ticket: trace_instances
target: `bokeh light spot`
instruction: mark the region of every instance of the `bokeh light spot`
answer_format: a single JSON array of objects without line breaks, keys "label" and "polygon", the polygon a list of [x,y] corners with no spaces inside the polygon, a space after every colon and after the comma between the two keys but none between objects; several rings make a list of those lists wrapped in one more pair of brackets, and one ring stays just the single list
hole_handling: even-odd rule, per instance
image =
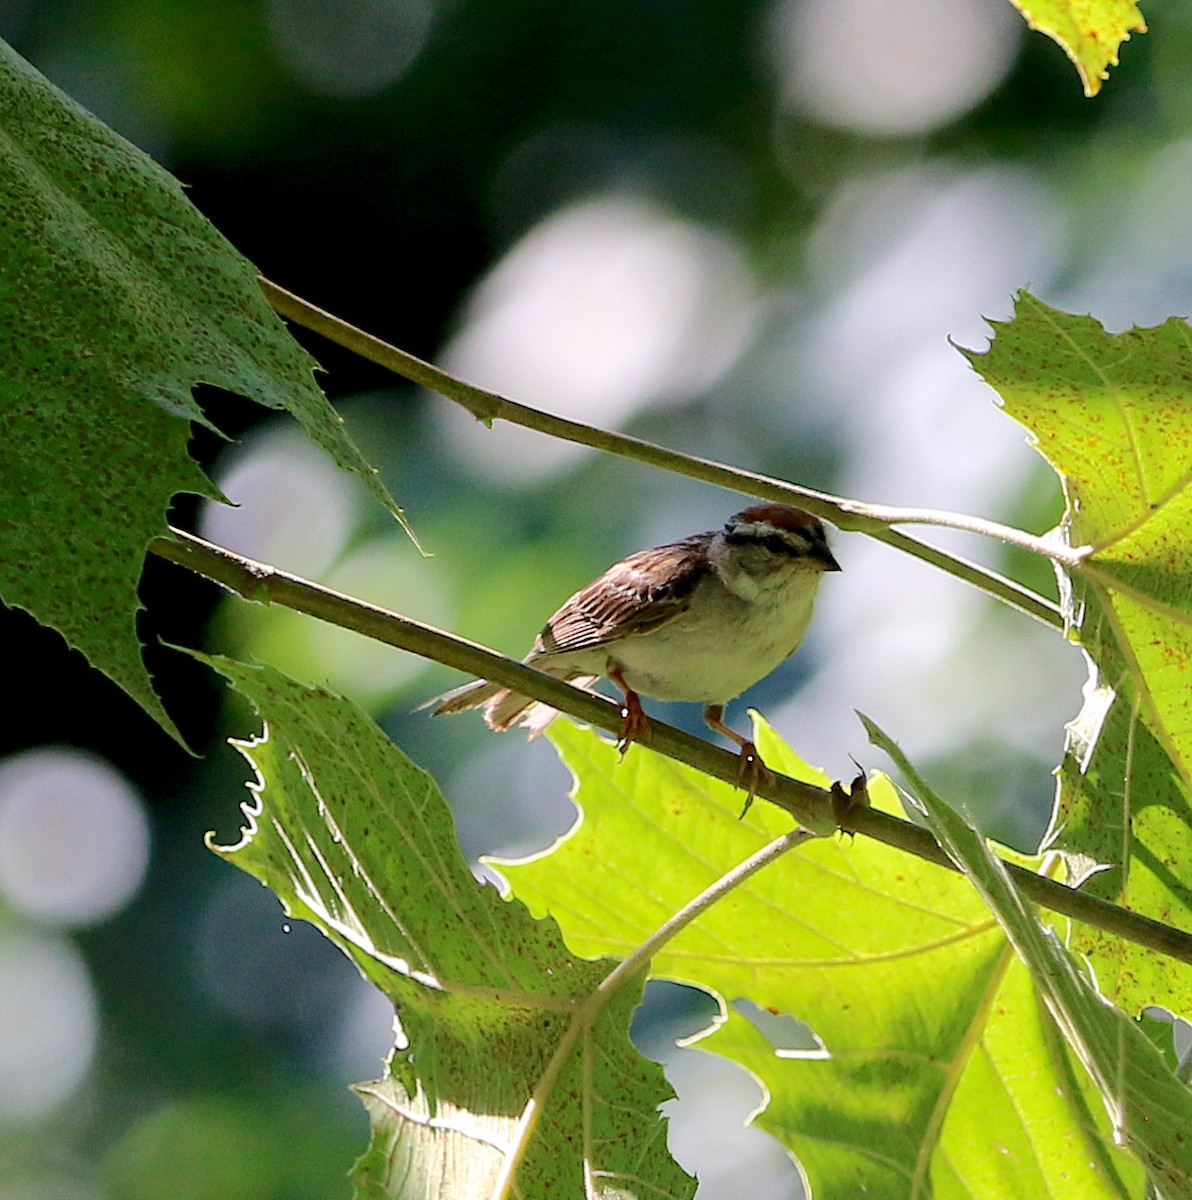
[{"label": "bokeh light spot", "polygon": [[786,103],[826,123],[871,134],[896,135],[923,133],[950,123],[987,97],[1008,73],[1017,51],[1020,24],[1009,5],[990,4],[987,0],[781,0],[771,15],[768,45]]},{"label": "bokeh light spot", "polygon": [[320,577],[340,555],[355,522],[358,510],[352,481],[300,431],[279,423],[252,437],[221,460],[215,473],[215,482],[236,508],[214,501],[203,505],[200,531],[203,536],[235,552],[308,577]]},{"label": "bokeh light spot", "polygon": [[343,99],[358,99],[375,94],[399,80],[424,48],[435,18],[435,7],[431,0],[267,0],[268,27],[278,54],[296,79],[313,92]]},{"label": "bokeh light spot", "polygon": [[41,933],[0,929],[0,1119],[35,1119],[51,1111],[69,1096],[88,1070],[95,1051],[98,1022],[95,997],[86,966],[74,945],[64,938]]},{"label": "bokeh light spot", "polygon": [[143,881],[149,858],[149,827],[140,798],[123,776],[102,759],[74,749],[51,747],[28,751],[0,763],[0,890],[16,908],[35,920],[58,925],[79,926],[100,922],[123,908]]},{"label": "bokeh light spot", "polygon": [[[225,622],[240,654],[271,663],[294,678],[343,693],[369,708],[375,708],[392,699],[394,693],[428,669],[429,663],[421,657],[378,642],[363,635],[286,608],[237,605],[226,610]],[[322,572],[321,581],[335,590],[437,626],[452,626],[455,607],[444,561],[423,556],[397,528],[350,551],[330,570]]]},{"label": "bokeh light spot", "polygon": [[[462,326],[441,355],[447,368],[463,378],[552,412],[601,425],[617,425],[647,404],[697,395],[713,385],[737,361],[754,326],[757,307],[741,250],[728,235],[675,217],[644,199],[613,193],[566,206],[536,225],[481,281],[468,304]],[[574,445],[503,425],[487,431],[468,415],[440,405],[438,412],[455,447],[473,466],[496,481],[529,485],[570,465],[584,452]]]},{"label": "bokeh light spot", "polygon": [[350,961],[311,925],[301,921],[289,922],[289,933],[283,931],[284,915],[275,896],[247,876],[229,874],[212,891],[198,916],[193,947],[195,980],[203,996],[218,1010],[253,1030],[290,1032],[322,1039],[329,1024],[341,1010],[345,984],[356,976]]}]

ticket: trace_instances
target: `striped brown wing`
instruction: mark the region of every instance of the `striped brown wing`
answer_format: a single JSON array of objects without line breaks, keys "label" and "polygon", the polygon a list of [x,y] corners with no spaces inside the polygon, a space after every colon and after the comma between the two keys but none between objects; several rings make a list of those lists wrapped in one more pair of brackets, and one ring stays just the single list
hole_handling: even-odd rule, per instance
[{"label": "striped brown wing", "polygon": [[595,648],[612,641],[654,630],[687,610],[692,592],[707,567],[706,550],[711,534],[702,534],[674,543],[636,553],[609,568],[602,576],[566,601],[548,622],[535,643],[533,655],[575,652]]}]

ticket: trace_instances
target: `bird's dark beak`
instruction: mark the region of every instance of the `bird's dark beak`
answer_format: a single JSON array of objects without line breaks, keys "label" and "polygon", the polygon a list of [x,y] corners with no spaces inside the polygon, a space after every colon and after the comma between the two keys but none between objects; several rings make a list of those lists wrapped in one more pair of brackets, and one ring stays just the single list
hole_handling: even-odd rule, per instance
[{"label": "bird's dark beak", "polygon": [[834,557],[828,547],[825,545],[816,549],[814,558],[820,569],[824,572],[838,572],[842,570],[839,564]]}]

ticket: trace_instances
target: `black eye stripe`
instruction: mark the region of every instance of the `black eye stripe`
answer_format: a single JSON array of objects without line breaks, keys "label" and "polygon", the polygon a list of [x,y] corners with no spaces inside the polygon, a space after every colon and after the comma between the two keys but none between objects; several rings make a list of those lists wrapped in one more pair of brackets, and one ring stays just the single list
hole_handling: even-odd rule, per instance
[{"label": "black eye stripe", "polygon": [[726,534],[726,542],[731,545],[741,545],[748,544],[761,546],[775,554],[798,555],[806,553],[814,545],[814,539],[796,530],[786,534],[776,532],[764,533],[758,530],[740,530]]},{"label": "black eye stripe", "polygon": [[773,553],[778,554],[791,554],[799,552],[799,548],[794,545],[780,534],[767,535],[760,539],[760,544]]}]

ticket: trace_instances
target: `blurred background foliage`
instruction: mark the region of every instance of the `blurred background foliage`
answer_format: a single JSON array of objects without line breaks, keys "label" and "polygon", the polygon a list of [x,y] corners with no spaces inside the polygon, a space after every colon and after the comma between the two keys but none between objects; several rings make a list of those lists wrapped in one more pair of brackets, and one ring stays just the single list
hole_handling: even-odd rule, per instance
[{"label": "blurred background foliage", "polygon": [[[267,276],[374,333],[525,402],[812,486],[874,500],[968,510],[1044,531],[1060,514],[1058,487],[948,340],[979,347],[1019,286],[1118,329],[1192,311],[1192,16],[1185,6],[1157,8],[1096,102],[1085,100],[1071,65],[999,0],[281,0],[1,0],[0,33],[53,80],[178,175],[195,203]],[[343,1085],[379,1074],[392,1016],[329,945],[283,918],[269,894],[204,851],[203,832],[234,838],[245,769],[223,740],[256,729],[203,670],[160,646],[162,640],[257,657],[355,696],[449,793],[467,857],[539,850],[571,824],[566,778],[548,743],[490,736],[473,717],[433,723],[413,705],[456,681],[444,670],[291,615],[235,603],[153,561],[142,584],[150,662],[171,712],[202,757],[187,757],[53,635],[16,612],[0,616],[8,681],[0,759],[0,1200],[347,1196],[346,1168],[365,1143],[365,1116]],[[741,498],[507,428],[487,431],[447,404],[301,333],[326,370],[322,381],[435,557],[422,559],[391,522],[290,427],[213,392],[201,398],[236,443],[197,434],[194,446],[237,509],[180,501],[176,518],[225,545],[519,655],[559,601],[623,552],[721,523]],[[836,538],[843,574],[828,581],[808,644],[747,696],[804,755],[838,776],[874,761],[851,711],[861,707],[896,737],[942,792],[1010,844],[1032,849],[1046,827],[1064,722],[1078,710],[1082,662],[1058,637],[872,542]],[[796,1171],[765,1135],[737,1124],[760,1101],[757,1086],[730,1065],[672,1044],[708,1019],[707,998],[657,984],[638,1018],[639,1045],[666,1061],[677,1090],[671,1146],[702,1179],[701,1200],[738,1195],[743,1170],[755,1199],[799,1196]],[[948,543],[1052,593],[1047,569],[987,545]],[[691,725],[698,715],[670,705],[665,717]]]}]

